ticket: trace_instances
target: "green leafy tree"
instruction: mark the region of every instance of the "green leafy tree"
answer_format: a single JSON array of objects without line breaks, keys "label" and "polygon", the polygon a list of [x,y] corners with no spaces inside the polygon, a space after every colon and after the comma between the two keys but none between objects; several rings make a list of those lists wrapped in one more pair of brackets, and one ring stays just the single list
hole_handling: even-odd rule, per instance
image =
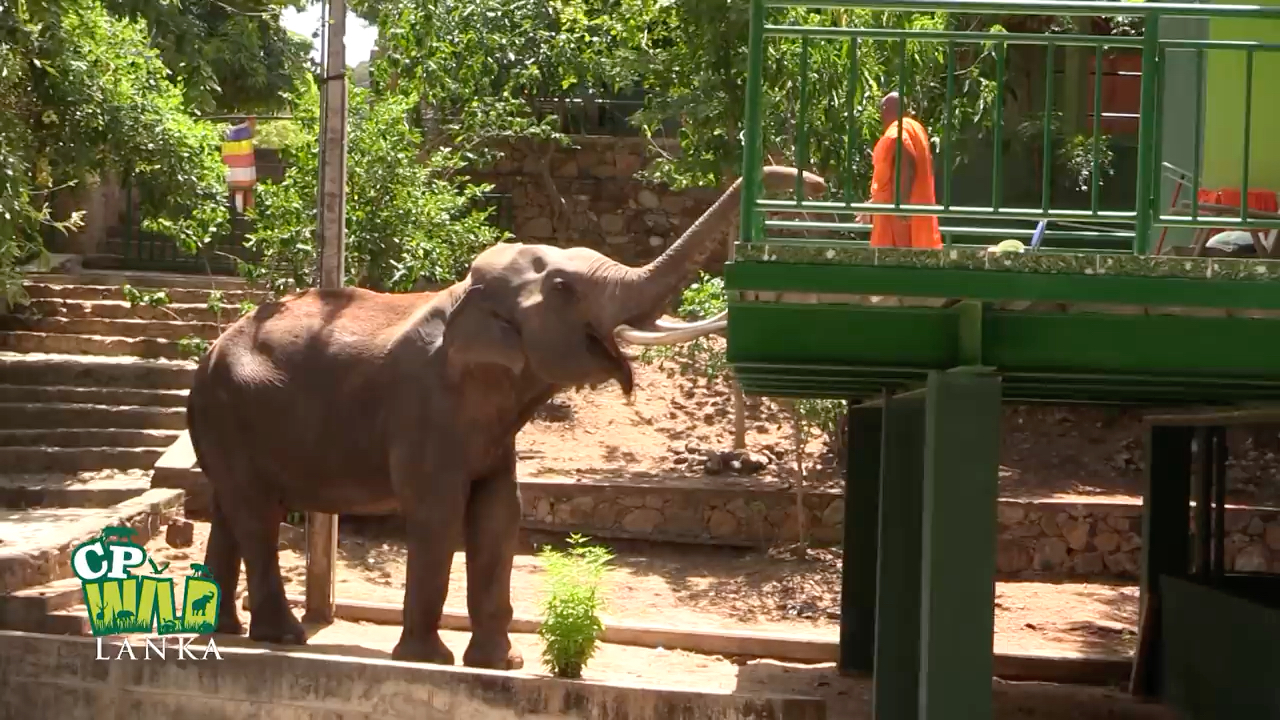
[{"label": "green leafy tree", "polygon": [[[388,291],[406,291],[421,281],[446,284],[464,276],[475,253],[504,238],[502,232],[487,222],[487,211],[480,208],[480,197],[490,186],[469,184],[458,172],[463,164],[460,152],[444,149],[423,152],[422,132],[411,123],[417,103],[403,95],[378,95],[363,88],[350,86],[345,270],[348,284]],[[263,282],[279,293],[315,284],[317,256],[316,235],[318,162],[315,139],[319,126],[317,90],[312,82],[298,97],[293,110],[294,119],[304,131],[291,136],[280,133],[289,143],[280,149],[289,166],[282,183],[260,185],[251,215],[255,226],[245,245],[259,258],[242,266],[244,275]]]},{"label": "green leafy tree", "polygon": [[182,86],[186,106],[196,113],[205,115],[221,112],[266,113],[284,108],[288,97],[309,76],[311,43],[306,37],[290,32],[280,23],[283,9],[304,9],[310,2],[305,0],[104,0],[105,7],[115,15],[144,22],[150,30],[152,44],[175,80]]}]

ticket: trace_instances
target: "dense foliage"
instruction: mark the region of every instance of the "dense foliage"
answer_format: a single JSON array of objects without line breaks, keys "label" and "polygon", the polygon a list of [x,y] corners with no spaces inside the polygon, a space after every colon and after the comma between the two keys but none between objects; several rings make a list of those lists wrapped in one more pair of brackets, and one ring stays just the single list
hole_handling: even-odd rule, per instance
[{"label": "dense foliage", "polygon": [[[361,87],[349,86],[348,155],[345,263],[346,283],[383,290],[406,291],[420,281],[447,283],[463,277],[475,253],[503,238],[501,231],[487,222],[487,212],[479,207],[479,198],[490,186],[470,184],[456,172],[462,167],[461,153],[443,148],[421,155],[422,133],[410,123],[417,103],[405,96],[390,94],[379,96]],[[283,182],[259,185],[252,214],[254,228],[245,246],[259,258],[243,266],[245,276],[265,282],[276,293],[313,285],[318,270],[316,245],[318,160],[315,139],[319,131],[318,98],[314,84],[310,84],[293,107],[297,132],[275,131],[283,140],[280,152],[289,165]]]},{"label": "dense foliage", "polygon": [[191,249],[204,244],[228,228],[217,126],[193,118],[179,79],[170,72],[151,43],[153,29],[142,19],[113,14],[100,0],[26,0],[0,9],[0,76],[7,119],[0,131],[0,166],[5,174],[0,193],[0,279],[9,295],[15,295],[15,263],[41,252],[43,234],[53,224],[50,208],[55,194],[107,180],[130,179],[137,193],[146,230],[160,233]]}]

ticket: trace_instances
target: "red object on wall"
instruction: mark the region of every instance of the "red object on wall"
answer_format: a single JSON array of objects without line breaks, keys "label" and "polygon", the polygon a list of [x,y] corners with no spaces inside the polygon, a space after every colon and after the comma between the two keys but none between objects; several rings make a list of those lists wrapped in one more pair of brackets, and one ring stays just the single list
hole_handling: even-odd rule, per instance
[{"label": "red object on wall", "polygon": [[[1123,114],[1131,117],[1103,117],[1101,121],[1101,132],[1111,135],[1137,135],[1139,122],[1142,59],[1139,51],[1104,53],[1102,65],[1102,90],[1101,107],[1104,114]],[[1094,109],[1095,55],[1090,55],[1088,61],[1087,85],[1084,90],[1088,127],[1092,127]]]}]

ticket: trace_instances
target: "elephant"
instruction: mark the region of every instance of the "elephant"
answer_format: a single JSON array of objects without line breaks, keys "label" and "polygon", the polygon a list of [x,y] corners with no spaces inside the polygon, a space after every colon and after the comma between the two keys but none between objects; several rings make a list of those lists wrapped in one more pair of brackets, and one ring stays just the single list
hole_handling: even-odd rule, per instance
[{"label": "elephant", "polygon": [[[501,242],[478,253],[464,278],[436,292],[382,293],[360,288],[309,289],[261,305],[228,327],[197,364],[187,400],[188,433],[197,459],[211,487],[211,528],[204,562],[221,588],[215,631],[234,635],[244,632],[234,604],[243,559],[251,611],[249,638],[277,645],[306,645],[307,634],[288,606],[278,561],[278,530],[287,510],[336,514],[400,513],[405,520],[408,547],[402,633],[392,659],[453,665],[455,659],[438,634],[455,548],[465,550],[471,638],[462,658],[466,667],[520,669],[524,660],[510,642],[510,580],[521,515],[516,473],[515,437],[540,406],[563,389],[616,382],[628,398],[633,393],[633,367],[618,343],[663,344],[686,341],[724,325],[659,326],[665,309],[739,212],[740,179],[666,251],[645,266],[627,266],[589,248]],[[787,189],[801,173],[806,194],[820,197],[827,185],[817,174],[771,165],[762,173],[766,189]]]}]

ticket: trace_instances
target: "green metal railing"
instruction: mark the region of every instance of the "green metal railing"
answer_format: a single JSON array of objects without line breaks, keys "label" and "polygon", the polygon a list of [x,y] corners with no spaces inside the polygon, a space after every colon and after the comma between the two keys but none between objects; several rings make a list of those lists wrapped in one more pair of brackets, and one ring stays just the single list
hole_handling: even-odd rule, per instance
[{"label": "green metal railing", "polygon": [[[1231,41],[1160,39],[1160,18],[1183,17],[1280,20],[1280,7],[1167,3],[1028,0],[751,0],[744,136],[744,197],[740,229],[742,242],[796,242],[795,234],[841,244],[868,244],[852,238],[870,228],[852,219],[859,214],[938,217],[944,237],[959,235],[999,238],[1033,235],[1034,230],[996,226],[1008,222],[1055,223],[1072,229],[1045,232],[1046,248],[1150,254],[1155,227],[1280,228],[1280,221],[1247,217],[1254,56],[1258,53],[1280,51],[1280,44]],[[1245,52],[1244,157],[1239,218],[1203,215],[1198,198],[1202,160],[1203,116],[1197,113],[1195,128],[1196,155],[1189,216],[1159,211],[1163,104],[1168,82],[1164,72],[1169,52],[1195,52],[1198,67],[1197,104],[1203,106],[1205,52],[1210,51]],[[881,100],[861,84],[858,57],[872,43],[896,44],[899,59],[895,84],[885,80],[880,90],[896,90],[908,105],[913,98],[905,60],[908,42],[944,46],[946,84],[939,137],[937,204],[906,204],[899,176],[904,154],[899,134],[893,204],[862,203],[852,181],[859,117],[868,104]],[[778,66],[766,49],[774,41],[798,46],[799,64],[785,71],[798,74],[792,152],[795,166],[823,174],[832,169],[811,166],[809,117],[815,100],[809,62],[821,43],[844,43],[848,80],[843,101],[847,106],[849,150],[825,199],[804,199],[798,181],[794,199],[765,199],[761,182],[761,167],[776,148],[765,148],[766,65]],[[1088,209],[1054,205],[1056,52],[1060,48],[1088,48],[1094,59]],[[1103,209],[1101,186],[1103,57],[1114,50],[1141,53],[1142,64],[1136,174],[1133,209]],[[1004,91],[1009,73],[1009,49],[1019,46],[1043,47],[1044,57],[1039,203],[1007,204],[1004,147],[1006,137]],[[961,134],[952,119],[957,96],[957,57],[966,47],[989,53],[992,73],[983,76],[997,85],[991,108],[992,173],[990,206],[953,203],[953,171]],[[1144,16],[1145,30],[1143,37],[846,26],[849,14],[819,13],[815,10],[875,11],[903,13],[935,12],[976,15]],[[769,213],[803,214],[806,220],[770,219]],[[836,216],[831,222],[812,220],[812,215]],[[950,225],[946,221],[970,221],[973,227]],[[787,8],[804,8],[808,14],[787,13]]]}]

